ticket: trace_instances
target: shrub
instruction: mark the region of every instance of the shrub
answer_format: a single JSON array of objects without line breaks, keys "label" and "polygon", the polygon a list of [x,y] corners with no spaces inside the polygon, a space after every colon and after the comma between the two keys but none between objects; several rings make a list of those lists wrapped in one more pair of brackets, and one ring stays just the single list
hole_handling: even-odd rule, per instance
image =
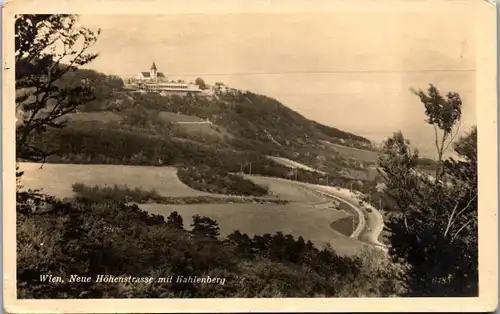
[{"label": "shrub", "polygon": [[187,185],[198,190],[213,193],[248,196],[263,196],[268,194],[268,189],[259,185],[238,175],[228,173],[223,170],[214,168],[197,166],[179,168],[178,175],[180,180]]},{"label": "shrub", "polygon": [[73,190],[78,196],[89,199],[93,201],[109,201],[109,200],[121,202],[131,202],[143,203],[156,202],[160,203],[163,201],[163,197],[158,194],[155,190],[147,191],[140,188],[131,189],[125,185],[121,186],[117,185],[111,186],[99,186],[97,185],[89,186],[79,183],[75,183],[72,187]]},{"label": "shrub", "polygon": [[160,195],[154,190],[147,191],[140,188],[130,188],[125,185],[103,186],[96,185],[90,186],[80,183],[74,183],[73,190],[76,194],[78,199],[82,199],[89,200],[93,202],[103,202],[114,201],[126,203],[131,202],[142,204],[148,203],[169,204],[224,204],[229,202],[236,203],[257,203],[287,204],[289,201],[276,199],[266,199],[254,197],[243,198],[215,196],[198,196],[176,197],[165,197]]}]

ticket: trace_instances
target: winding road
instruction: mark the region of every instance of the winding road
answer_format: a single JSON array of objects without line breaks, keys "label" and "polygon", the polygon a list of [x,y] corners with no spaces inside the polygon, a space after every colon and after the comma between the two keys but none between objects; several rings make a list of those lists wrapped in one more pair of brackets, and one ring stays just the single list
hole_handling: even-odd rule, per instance
[{"label": "winding road", "polygon": [[[359,223],[355,230],[350,237],[352,238],[356,238],[361,241],[368,243],[379,249],[387,251],[386,245],[380,242],[378,239],[383,229],[384,224],[382,215],[380,213],[377,209],[366,203],[365,202],[363,208],[354,204],[360,201],[353,197],[347,197],[344,195],[338,195],[335,191],[336,189],[329,186],[320,186],[312,185],[310,188],[315,190],[323,194],[328,197],[333,198],[346,204],[356,211],[359,217]],[[368,208],[371,208],[371,212],[367,211],[364,207]],[[330,191],[325,191],[326,188]]]},{"label": "winding road", "polygon": [[[310,185],[312,189],[314,189],[322,193],[326,196],[342,201],[356,211],[359,217],[359,222],[357,227],[350,237],[352,238],[356,238],[361,241],[372,245],[377,248],[387,252],[387,246],[379,241],[378,239],[383,229],[384,224],[383,217],[379,211],[369,204],[363,202],[363,207],[356,205],[359,200],[353,196],[349,197],[337,191],[335,187],[316,185]],[[372,212],[370,212],[365,208],[370,208]]]},{"label": "winding road", "polygon": [[[295,184],[300,186],[312,192],[318,193],[329,198],[342,202],[349,206],[358,214],[359,222],[353,233],[350,236],[350,238],[355,238],[361,241],[372,245],[377,248],[387,252],[388,251],[387,246],[378,240],[379,237],[384,225],[382,216],[378,210],[369,204],[363,203],[364,207],[356,205],[360,200],[351,194],[349,195],[344,191],[335,187],[329,186],[318,185],[274,177],[266,177],[264,178]],[[262,176],[248,175],[243,175],[249,179],[253,177],[260,177]],[[372,212],[369,212],[364,208],[370,208]]]}]

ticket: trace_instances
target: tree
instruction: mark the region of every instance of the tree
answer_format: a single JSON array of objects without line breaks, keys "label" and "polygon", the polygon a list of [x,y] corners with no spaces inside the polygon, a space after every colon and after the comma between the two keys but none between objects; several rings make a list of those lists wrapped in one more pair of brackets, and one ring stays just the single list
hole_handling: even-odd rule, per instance
[{"label": "tree", "polygon": [[167,226],[171,227],[175,229],[183,230],[183,220],[181,215],[179,215],[177,211],[173,211],[168,217],[167,222]]},{"label": "tree", "polygon": [[409,141],[404,138],[400,131],[386,141],[378,163],[387,186],[386,191],[395,202],[399,214],[393,214],[385,224],[391,233],[390,238],[391,245],[390,254],[396,260],[403,259],[412,267],[407,273],[408,293],[413,296],[441,296],[460,297],[477,295],[478,280],[477,237],[477,171],[476,154],[477,136],[474,128],[470,133],[460,139],[453,147],[462,160],[458,161],[451,158],[443,162],[443,174],[450,179],[445,183],[438,180],[433,180],[419,173],[416,167],[418,163],[418,153],[411,149]]},{"label": "tree", "polygon": [[444,153],[456,137],[460,128],[460,122],[462,110],[462,102],[459,93],[451,92],[443,96],[434,85],[430,84],[426,94],[423,90],[413,91],[424,105],[427,118],[426,122],[434,127],[435,135],[435,144],[437,151],[437,156],[436,179],[440,181],[443,177],[444,172],[442,161]]},{"label": "tree", "polygon": [[17,15],[15,23],[15,66],[16,88],[16,111],[21,114],[22,118],[16,129],[16,157],[36,161],[43,160],[55,151],[45,151],[32,144],[32,134],[42,135],[49,128],[62,128],[65,124],[61,118],[74,111],[81,105],[94,99],[92,88],[84,81],[72,86],[61,87],[61,79],[66,73],[77,70],[79,66],[87,64],[96,58],[99,54],[86,52],[96,41],[100,31],[95,32],[87,28],[79,26],[75,15]]},{"label": "tree", "polygon": [[196,77],[195,84],[199,86],[199,88],[203,90],[204,89],[206,89],[206,85],[203,79],[199,77],[197,79]]},{"label": "tree", "polygon": [[193,223],[191,224],[192,230],[192,234],[200,236],[203,236],[208,238],[217,239],[220,234],[219,231],[220,229],[217,222],[208,217],[202,217],[199,215],[193,215]]}]

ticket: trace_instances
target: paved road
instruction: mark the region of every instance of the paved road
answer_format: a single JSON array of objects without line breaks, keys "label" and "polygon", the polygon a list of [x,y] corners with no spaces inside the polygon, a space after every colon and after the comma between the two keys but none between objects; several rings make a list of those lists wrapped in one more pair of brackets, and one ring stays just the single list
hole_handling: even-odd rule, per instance
[{"label": "paved road", "polygon": [[[356,233],[357,238],[362,241],[370,244],[382,250],[387,251],[386,245],[378,241],[379,236],[383,229],[384,224],[383,217],[377,209],[365,203],[364,208],[356,205],[359,200],[352,197],[346,197],[343,195],[336,195],[343,200],[351,205],[357,212],[360,217],[366,223],[357,235]],[[320,189],[327,189],[331,191],[331,194],[335,194],[335,189],[331,187],[319,186]],[[371,212],[368,212],[365,207],[371,208]]]},{"label": "paved road", "polygon": [[[353,238],[357,238],[387,252],[387,247],[382,243],[377,240],[383,228],[383,217],[377,209],[370,206],[372,208],[372,212],[367,212],[367,210],[355,204],[360,200],[353,198],[348,198],[343,195],[336,195],[335,187],[318,185],[301,182],[280,178],[272,177],[266,177],[266,178],[279,181],[284,181],[299,185],[317,193],[320,193],[330,198],[333,198],[346,204],[355,210],[359,217],[359,221],[358,225],[353,233],[350,237]],[[244,175],[251,178],[251,175]]]},{"label": "paved road", "polygon": [[359,207],[344,199],[334,195],[333,194],[318,190],[313,190],[324,195],[330,198],[336,199],[337,200],[346,204],[356,211],[359,217],[359,222],[356,228],[352,234],[351,233],[350,238],[358,238],[358,237],[362,231],[366,228],[366,222],[365,217],[363,213]]},{"label": "paved road", "polygon": [[364,241],[369,243],[386,251],[388,250],[385,244],[381,243],[378,239],[382,231],[384,226],[383,217],[379,211],[374,210],[370,213],[368,213],[370,222],[369,226],[370,226],[371,230],[366,230],[362,236]]}]

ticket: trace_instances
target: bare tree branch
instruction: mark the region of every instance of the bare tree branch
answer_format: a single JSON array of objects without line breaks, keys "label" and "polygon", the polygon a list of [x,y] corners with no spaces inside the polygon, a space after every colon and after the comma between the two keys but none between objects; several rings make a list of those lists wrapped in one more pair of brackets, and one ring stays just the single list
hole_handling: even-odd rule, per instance
[{"label": "bare tree branch", "polygon": [[477,218],[475,217],[474,217],[470,219],[454,234],[454,235],[451,239],[452,244],[453,242],[458,236],[460,232],[472,222]]}]

